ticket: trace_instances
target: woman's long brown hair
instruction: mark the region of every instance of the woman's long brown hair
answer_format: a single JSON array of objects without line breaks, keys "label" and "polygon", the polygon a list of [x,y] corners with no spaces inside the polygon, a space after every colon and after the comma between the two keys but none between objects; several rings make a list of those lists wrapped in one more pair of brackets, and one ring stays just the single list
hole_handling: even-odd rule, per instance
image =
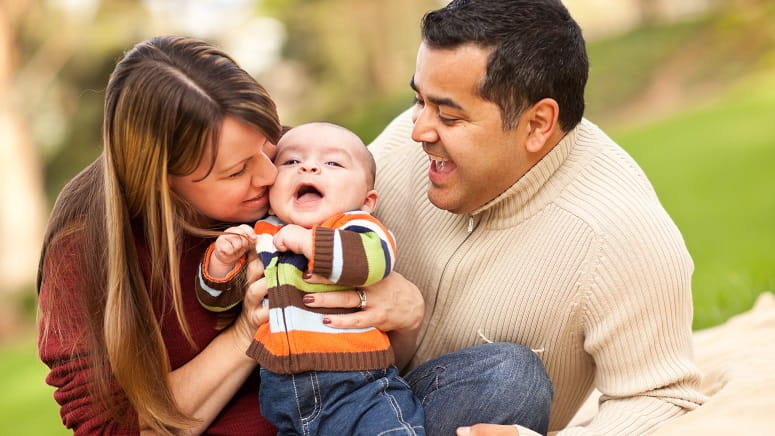
[{"label": "woman's long brown hair", "polygon": [[[158,433],[171,434],[196,423],[178,409],[167,383],[169,361],[154,310],[154,301],[171,304],[183,332],[194,347],[183,309],[179,270],[181,236],[185,230],[203,225],[207,220],[175,196],[167,185],[168,175],[185,175],[193,172],[209,148],[214,162],[220,125],[226,116],[233,116],[253,126],[275,143],[281,130],[274,103],[264,89],[223,52],[202,41],[178,37],[159,37],[138,44],[119,61],[110,78],[104,100],[103,154],[63,189],[52,211],[40,259],[38,290],[45,280],[58,281],[56,269],[44,270],[46,255],[52,246],[75,234],[82,245],[78,263],[83,276],[77,278],[84,294],[81,308],[67,306],[79,303],[63,301],[56,309],[41,313],[41,340],[45,341],[49,334],[61,334],[61,324],[77,313],[86,315],[84,330],[93,376],[91,387],[96,399],[116,420],[125,415],[121,402],[115,394],[117,387],[125,394],[143,426]],[[145,238],[150,260],[150,277],[144,276],[135,242],[137,236]],[[133,226],[141,226],[141,236],[134,233]]]}]

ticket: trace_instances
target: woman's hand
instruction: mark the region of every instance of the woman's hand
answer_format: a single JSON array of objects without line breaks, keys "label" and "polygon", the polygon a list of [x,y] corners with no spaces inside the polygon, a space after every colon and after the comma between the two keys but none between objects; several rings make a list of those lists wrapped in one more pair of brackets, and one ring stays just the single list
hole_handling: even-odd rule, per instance
[{"label": "woman's hand", "polygon": [[257,254],[252,250],[248,252],[248,261],[246,273],[246,288],[243,300],[242,312],[235,322],[234,327],[236,339],[243,352],[248,348],[259,326],[263,323],[268,321],[268,307],[263,307],[262,302],[267,295],[266,279],[263,277],[264,269],[262,262],[258,259]]},{"label": "woman's hand", "polygon": [[191,360],[169,374],[169,382],[174,396],[180,410],[202,421],[199,426],[183,434],[199,434],[204,432],[255,369],[257,362],[245,354],[259,325],[268,320],[268,309],[261,304],[267,293],[262,265],[254,251],[250,249],[246,274],[246,287],[243,303],[242,311],[233,324],[222,332]]},{"label": "woman's hand", "polygon": [[[417,336],[424,314],[425,307],[423,298],[418,288],[394,270],[388,277],[370,286],[362,288],[366,299],[363,309],[354,313],[338,315],[326,315],[323,322],[334,328],[357,328],[371,326],[389,333],[391,344],[395,354],[397,367],[402,370],[414,353]],[[308,307],[344,308],[353,308],[361,306],[361,298],[357,291],[338,291],[305,295],[304,302]],[[311,283],[332,283],[314,274],[311,278],[305,280]]]},{"label": "woman's hand", "polygon": [[[366,296],[366,303],[364,309],[355,313],[336,315],[326,315],[324,320],[329,326],[337,328],[359,328],[369,326],[375,327],[385,332],[396,331],[414,330],[418,329],[422,321],[424,313],[424,302],[418,288],[400,274],[394,271],[384,279],[370,286],[362,288]],[[361,304],[361,299],[358,293],[354,291],[337,291],[331,292],[309,294],[305,296],[305,304],[310,307],[343,308],[358,308]],[[326,280],[318,280],[316,275],[305,281],[319,283]]]}]

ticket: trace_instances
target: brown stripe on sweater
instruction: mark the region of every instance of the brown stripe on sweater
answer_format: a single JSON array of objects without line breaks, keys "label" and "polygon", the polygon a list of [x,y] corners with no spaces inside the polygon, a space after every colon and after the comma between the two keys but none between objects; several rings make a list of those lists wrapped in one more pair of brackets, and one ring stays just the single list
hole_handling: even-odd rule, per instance
[{"label": "brown stripe on sweater", "polygon": [[344,314],[358,312],[360,308],[314,308],[306,306],[303,302],[303,297],[308,294],[314,295],[317,293],[309,293],[299,290],[291,285],[286,284],[279,287],[271,287],[269,290],[269,296],[270,308],[279,308],[295,306],[311,312],[325,314]]},{"label": "brown stripe on sweater", "polygon": [[369,269],[368,260],[360,233],[349,231],[339,231],[342,244],[343,261],[346,266],[343,270],[342,274],[338,283],[347,285],[356,286],[362,285],[368,280]]}]

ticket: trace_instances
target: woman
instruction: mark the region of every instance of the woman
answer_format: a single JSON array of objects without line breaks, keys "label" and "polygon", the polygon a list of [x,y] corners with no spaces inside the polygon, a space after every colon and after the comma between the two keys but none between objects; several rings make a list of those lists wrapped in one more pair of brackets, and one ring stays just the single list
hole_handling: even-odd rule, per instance
[{"label": "woman", "polygon": [[52,211],[40,260],[38,283],[40,318],[39,354],[51,370],[46,382],[55,386],[64,424],[79,434],[150,431],[165,434],[179,433],[262,434],[273,430],[259,414],[257,394],[258,379],[254,361],[243,354],[256,328],[268,315],[259,303],[266,293],[254,270],[241,312],[232,314],[233,322],[203,310],[195,299],[193,282],[198,262],[209,241],[202,238],[230,222],[252,222],[267,214],[266,188],[273,183],[277,171],[271,162],[281,129],[274,103],[264,89],[224,53],[203,42],[179,37],[158,37],[134,46],[118,63],[108,84],[104,109],[104,152],[63,189]]}]

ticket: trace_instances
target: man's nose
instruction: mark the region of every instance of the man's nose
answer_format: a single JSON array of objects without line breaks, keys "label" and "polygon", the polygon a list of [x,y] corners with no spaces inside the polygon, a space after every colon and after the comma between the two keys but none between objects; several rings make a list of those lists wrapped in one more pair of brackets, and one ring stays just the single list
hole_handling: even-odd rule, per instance
[{"label": "man's nose", "polygon": [[438,141],[438,134],[433,124],[433,122],[430,118],[432,115],[429,110],[424,110],[427,108],[422,108],[414,110],[413,117],[414,125],[411,134],[412,139],[417,142],[424,143],[434,143]]}]

